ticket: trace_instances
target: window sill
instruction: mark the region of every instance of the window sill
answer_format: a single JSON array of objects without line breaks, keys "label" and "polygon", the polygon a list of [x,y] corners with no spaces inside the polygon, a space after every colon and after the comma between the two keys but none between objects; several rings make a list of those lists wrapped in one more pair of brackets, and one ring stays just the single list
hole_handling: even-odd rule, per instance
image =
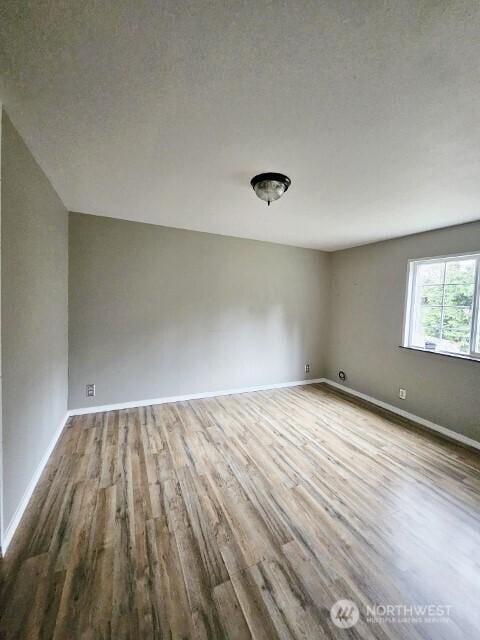
[{"label": "window sill", "polygon": [[407,350],[415,351],[428,354],[440,356],[469,361],[476,362],[480,363],[480,358],[473,357],[468,355],[454,354],[433,350],[423,349],[419,347],[415,347],[409,346],[399,345],[399,348]]}]

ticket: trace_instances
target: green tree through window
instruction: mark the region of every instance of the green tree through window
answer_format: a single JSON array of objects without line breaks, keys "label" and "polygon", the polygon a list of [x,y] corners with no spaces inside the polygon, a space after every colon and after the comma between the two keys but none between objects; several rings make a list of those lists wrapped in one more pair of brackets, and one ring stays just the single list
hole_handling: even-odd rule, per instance
[{"label": "green tree through window", "polygon": [[479,256],[469,256],[464,258],[413,262],[413,270],[411,275],[410,308],[408,344],[427,349],[462,354],[475,355],[475,344],[472,344],[472,326],[478,314],[476,310],[477,300],[476,284]]}]

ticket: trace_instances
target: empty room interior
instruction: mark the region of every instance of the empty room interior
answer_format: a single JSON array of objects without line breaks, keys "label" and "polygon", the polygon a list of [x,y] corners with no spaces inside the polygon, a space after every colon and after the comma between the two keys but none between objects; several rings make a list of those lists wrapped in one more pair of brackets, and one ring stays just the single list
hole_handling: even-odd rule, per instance
[{"label": "empty room interior", "polygon": [[480,3],[467,0],[339,0],[140,1],[4,0],[0,8],[1,343],[0,354],[0,640],[214,640],[476,640],[480,629]]}]

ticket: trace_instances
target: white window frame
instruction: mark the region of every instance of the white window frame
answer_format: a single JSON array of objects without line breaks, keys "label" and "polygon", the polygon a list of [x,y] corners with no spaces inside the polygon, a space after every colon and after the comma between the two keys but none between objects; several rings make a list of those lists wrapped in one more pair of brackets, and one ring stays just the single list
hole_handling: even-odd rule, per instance
[{"label": "white window frame", "polygon": [[[476,253],[469,253],[408,260],[407,281],[404,320],[403,343],[404,347],[435,354],[446,355],[463,359],[470,359],[480,361],[480,351],[476,350],[476,339],[479,335],[480,327],[480,252]],[[438,349],[430,351],[430,350],[414,344],[412,339],[414,324],[414,311],[418,302],[413,299],[416,292],[416,284],[417,270],[419,265],[440,263],[463,260],[476,260],[472,314],[472,322],[470,340],[470,352],[463,354]]]}]

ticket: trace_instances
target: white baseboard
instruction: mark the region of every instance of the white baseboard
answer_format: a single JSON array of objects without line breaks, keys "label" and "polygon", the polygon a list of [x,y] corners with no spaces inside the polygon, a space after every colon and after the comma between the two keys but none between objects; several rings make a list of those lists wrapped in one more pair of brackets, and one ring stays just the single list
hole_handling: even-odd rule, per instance
[{"label": "white baseboard", "polygon": [[69,411],[67,415],[72,416],[153,405],[220,396],[238,394],[266,390],[304,385],[323,383],[342,390],[350,395],[360,398],[400,416],[408,419],[420,425],[460,443],[476,449],[480,451],[480,442],[458,433],[440,425],[370,396],[327,378],[301,380],[225,390],[204,392],[143,400],[118,403],[114,404],[73,409]]},{"label": "white baseboard", "polygon": [[445,427],[401,409],[395,406],[377,399],[326,378],[322,380],[326,384],[339,389],[351,395],[362,399],[416,423],[433,431],[441,434],[464,445],[480,450],[480,442],[479,442]]},{"label": "white baseboard", "polygon": [[42,473],[51,455],[60,436],[69,417],[68,412],[64,419],[55,433],[50,443],[34,473],[26,489],[16,510],[9,523],[2,532],[1,541],[1,550],[4,555],[13,537]]},{"label": "white baseboard", "polygon": [[68,415],[72,416],[138,407],[168,403],[221,396],[238,394],[259,391],[326,382],[325,378],[302,380],[270,384],[234,389],[204,392],[182,395],[118,403],[114,404],[88,407],[69,410]]}]

